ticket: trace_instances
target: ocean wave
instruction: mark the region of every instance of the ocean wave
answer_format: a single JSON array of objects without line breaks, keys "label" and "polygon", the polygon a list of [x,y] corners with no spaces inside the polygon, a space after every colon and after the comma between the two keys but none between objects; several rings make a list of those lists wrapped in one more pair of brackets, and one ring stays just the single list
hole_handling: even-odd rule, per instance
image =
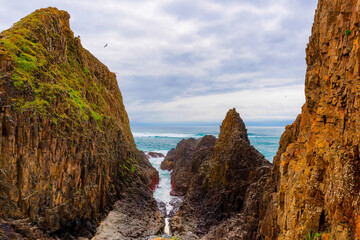
[{"label": "ocean wave", "polygon": [[249,138],[281,138],[278,136],[268,136],[254,135],[248,135]]},{"label": "ocean wave", "polygon": [[146,137],[163,138],[200,138],[206,135],[206,134],[199,133],[197,134],[191,134],[173,133],[158,133],[140,132],[134,132],[133,135],[135,137]]}]

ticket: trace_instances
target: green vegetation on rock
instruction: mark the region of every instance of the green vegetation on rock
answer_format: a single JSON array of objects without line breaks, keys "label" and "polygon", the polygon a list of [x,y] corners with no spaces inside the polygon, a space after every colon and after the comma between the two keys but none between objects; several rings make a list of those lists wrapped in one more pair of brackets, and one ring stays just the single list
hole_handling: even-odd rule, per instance
[{"label": "green vegetation on rock", "polygon": [[[18,22],[12,28],[1,33],[0,38],[0,52],[8,58],[12,63],[13,69],[10,81],[15,87],[18,93],[17,98],[13,100],[12,104],[15,109],[19,109],[23,111],[34,110],[41,115],[49,115],[56,123],[58,119],[70,117],[79,121],[88,120],[92,118],[101,126],[102,121],[109,109],[108,103],[104,98],[104,94],[107,90],[103,83],[98,80],[96,76],[97,72],[90,72],[89,67],[92,63],[81,61],[78,59],[88,59],[90,54],[86,50],[81,47],[80,40],[74,37],[68,25],[57,19],[57,10],[49,8],[41,11],[36,11]],[[68,110],[67,114],[60,114],[64,112]],[[44,11],[46,11],[46,17],[44,18]]]}]

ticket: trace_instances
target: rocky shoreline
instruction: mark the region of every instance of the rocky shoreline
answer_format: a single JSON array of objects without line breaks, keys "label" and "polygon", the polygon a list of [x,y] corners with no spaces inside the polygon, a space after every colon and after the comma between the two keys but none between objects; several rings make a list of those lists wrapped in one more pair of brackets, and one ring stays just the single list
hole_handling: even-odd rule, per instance
[{"label": "rocky shoreline", "polygon": [[37,10],[0,34],[0,239],[143,239],[162,234],[166,218],[171,216],[170,229],[179,239],[303,239],[308,236],[314,239],[360,239],[360,108],[360,30],[360,0],[319,0],[312,32],[306,52],[307,71],[305,82],[305,103],[300,114],[292,125],[287,126],[281,138],[277,154],[272,164],[250,144],[245,125],[235,109],[230,109],[221,125],[219,137],[209,136],[198,139],[183,140],[165,157],[160,169],[171,170],[171,195],[183,197],[183,201],[173,202],[175,209],[171,214],[154,200],[153,192],[160,181],[158,171],[151,166],[149,157],[164,157],[156,153],[143,154],[136,147],[115,75],[82,46],[80,39],[70,30],[69,13],[52,8]]}]

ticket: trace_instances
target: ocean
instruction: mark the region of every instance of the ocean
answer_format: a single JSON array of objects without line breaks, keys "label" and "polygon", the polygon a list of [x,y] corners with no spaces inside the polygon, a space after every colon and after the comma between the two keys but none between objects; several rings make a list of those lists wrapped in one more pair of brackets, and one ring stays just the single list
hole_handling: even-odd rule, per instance
[{"label": "ocean", "polygon": [[[191,138],[200,138],[206,135],[210,134],[217,137],[220,131],[219,126],[201,126],[171,127],[154,127],[136,126],[131,129],[138,149],[146,152],[150,151],[163,153],[165,156],[169,150],[176,147],[177,143],[184,139]],[[284,127],[247,127],[250,143],[271,162],[277,151],[280,138],[284,130]],[[154,197],[158,203],[163,202],[166,206],[166,213],[169,214],[173,208],[172,202],[178,200],[178,198],[170,195],[171,187],[171,181],[170,176],[171,172],[160,169],[160,165],[164,157],[159,158],[150,158],[149,160],[153,166],[157,169],[159,173],[160,181],[154,193]],[[164,230],[165,234],[165,237],[171,235],[168,224],[169,220],[169,216],[165,216],[166,225]]]},{"label": "ocean", "polygon": [[[208,134],[218,136],[220,130],[218,126],[205,126],[167,127],[152,127],[136,126],[131,128],[138,148],[143,151],[159,151],[165,153],[173,148],[175,148],[178,142],[185,138],[200,138]],[[284,127],[247,127],[249,140],[254,147],[265,156],[265,158],[272,162],[273,157],[276,155],[280,138],[284,130]]]}]

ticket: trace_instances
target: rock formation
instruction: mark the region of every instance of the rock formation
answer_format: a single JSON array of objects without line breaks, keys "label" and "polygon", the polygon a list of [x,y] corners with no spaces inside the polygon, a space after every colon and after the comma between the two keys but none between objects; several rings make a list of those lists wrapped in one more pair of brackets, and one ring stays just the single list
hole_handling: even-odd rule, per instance
[{"label": "rock formation", "polygon": [[[226,117],[221,126],[219,136],[212,151],[201,152],[201,148],[192,155],[198,154],[198,159],[203,159],[203,161],[194,162],[193,164],[200,164],[197,171],[193,175],[182,206],[176,215],[171,221],[171,228],[184,239],[195,239],[209,233],[207,237],[211,238],[211,235],[216,235],[220,230],[208,233],[211,227],[215,228],[221,223],[232,217],[241,215],[241,220],[244,224],[241,231],[245,239],[250,239],[256,236],[256,231],[258,224],[259,203],[262,189],[271,169],[271,165],[249,142],[245,125],[236,111],[233,109],[228,112]],[[224,239],[224,231],[221,231],[221,238],[217,239]],[[176,172],[176,164],[173,171]]]},{"label": "rock formation", "polygon": [[[275,192],[270,203],[260,228],[261,237],[268,239],[301,239],[310,232],[315,232],[332,239],[360,239],[360,157],[359,153],[360,131],[359,127],[360,119],[360,49],[359,45],[360,31],[360,0],[341,0],[337,1],[319,0],[311,36],[306,52],[307,70],[305,84],[306,102],[302,108],[302,112],[294,123],[287,128],[281,140],[281,145],[277,155],[274,159],[274,167],[272,176],[269,182]],[[263,200],[269,199],[272,194],[265,194]]]},{"label": "rock formation", "polygon": [[169,152],[161,164],[161,166],[168,166],[163,169],[172,170],[174,171],[171,174],[171,180],[172,188],[171,195],[180,196],[184,196],[191,181],[193,175],[197,173],[201,164],[205,161],[211,158],[213,149],[216,139],[213,135],[207,135],[202,138],[198,139],[191,138],[180,141],[175,148],[169,151]]},{"label": "rock formation", "polygon": [[[90,236],[94,233],[95,227],[117,200],[130,202],[146,202],[140,210],[143,215],[159,216],[156,204],[149,189],[149,176],[145,173],[153,171],[149,162],[136,148],[130,129],[129,121],[122,100],[115,75],[91,54],[81,46],[80,39],[75,37],[69,26],[69,13],[54,8],[40,9],[22,19],[11,28],[0,34],[0,216],[1,220],[0,239],[11,239],[20,225],[13,219],[22,219],[45,232],[44,234],[63,237],[82,234]],[[150,234],[154,234],[162,227],[148,227]],[[153,223],[143,222],[145,226]]]},{"label": "rock formation", "polygon": [[[145,170],[146,174],[148,178],[148,184],[149,188],[153,191],[155,191],[156,186],[159,184],[159,174],[157,170],[153,167],[152,166],[149,160],[149,153],[147,153],[141,152],[142,158],[139,159],[141,160],[139,163],[143,170]],[[159,156],[161,155],[164,156],[160,153],[151,153],[154,155]]]},{"label": "rock formation", "polygon": [[173,170],[176,163],[177,162],[189,161],[193,152],[194,148],[196,144],[196,139],[192,138],[188,138],[190,139],[184,139],[178,143],[176,148],[170,150],[167,154],[165,158],[161,163],[160,168],[163,170],[167,170],[169,171]]},{"label": "rock formation", "polygon": [[155,152],[148,152],[146,153],[149,159],[149,157],[155,158],[158,158],[165,157],[164,154]]}]

